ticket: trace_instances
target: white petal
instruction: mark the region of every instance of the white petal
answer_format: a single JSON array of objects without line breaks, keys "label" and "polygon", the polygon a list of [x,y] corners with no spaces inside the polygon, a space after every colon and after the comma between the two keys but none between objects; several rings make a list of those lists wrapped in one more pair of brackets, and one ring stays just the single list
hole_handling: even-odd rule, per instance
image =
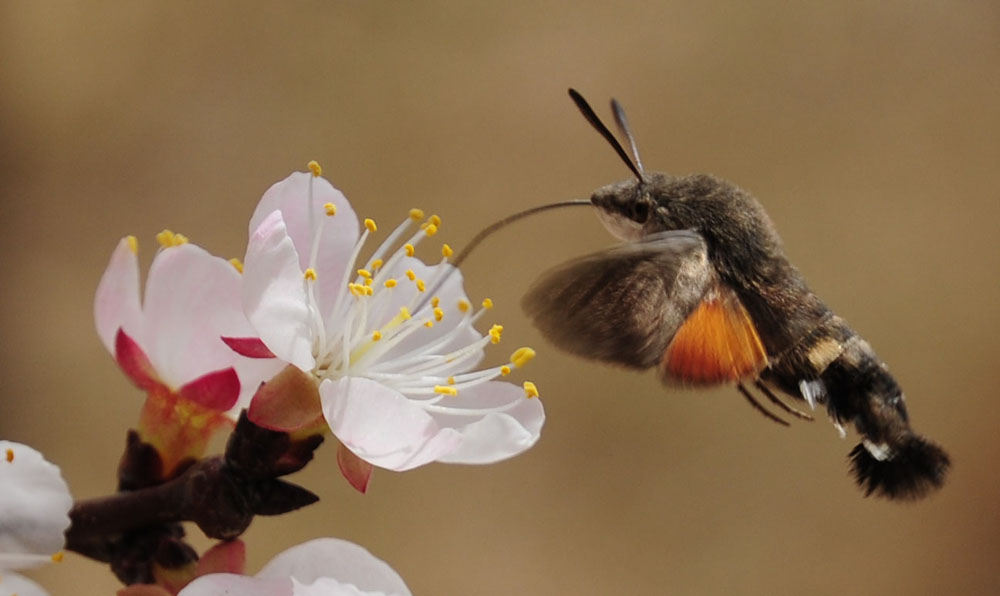
[{"label": "white petal", "polygon": [[7,571],[0,572],[0,594],[5,596],[8,594],[20,596],[49,596],[48,592],[35,582],[19,574]]},{"label": "white petal", "polygon": [[115,337],[119,328],[123,328],[131,337],[136,338],[139,331],[140,312],[139,275],[137,255],[133,252],[128,238],[123,238],[113,252],[107,268],[102,276],[96,292],[94,311],[96,328],[102,342],[112,355],[115,351]]},{"label": "white petal", "polygon": [[304,371],[310,371],[315,364],[312,349],[312,312],[309,306],[302,269],[299,264],[299,256],[288,233],[280,211],[273,211],[251,235],[245,259],[243,278],[243,308],[258,336],[277,357],[296,366]]},{"label": "white petal", "polygon": [[263,579],[242,575],[226,573],[214,573],[197,578],[186,586],[179,592],[177,596],[293,596],[293,582],[289,577]]},{"label": "white petal", "polygon": [[357,377],[347,377],[336,380],[325,380],[320,387],[324,415],[332,431],[343,444],[361,458],[376,466],[397,471],[408,470],[436,460],[455,448],[462,439],[455,429],[440,427],[433,417],[399,393],[375,381]]},{"label": "white petal", "polygon": [[527,399],[522,388],[514,384],[494,381],[460,391],[458,399],[448,403],[456,410],[499,407],[516,402],[511,409],[478,417],[435,414],[435,419],[443,426],[453,426],[462,434],[462,442],[452,451],[437,460],[448,463],[483,464],[497,462],[517,455],[533,446],[538,440],[546,416],[540,399]]},{"label": "white petal", "polygon": [[[347,260],[359,237],[359,226],[357,216],[344,195],[323,178],[314,178],[309,172],[296,172],[269,188],[260,200],[250,222],[250,234],[254,233],[258,226],[275,210],[281,211],[288,233],[298,253],[298,263],[301,272],[310,266],[309,262],[313,236],[313,225],[323,225],[317,254],[316,262],[312,265],[319,275],[317,281],[320,305],[325,313],[332,309],[333,291],[339,285],[348,264]],[[332,203],[336,208],[336,216],[327,216],[323,207],[324,203]],[[308,192],[310,180],[313,186],[312,224],[310,218]]]},{"label": "white petal", "polygon": [[273,558],[256,576],[262,578],[292,577],[297,583],[333,590],[337,588],[354,587],[357,591],[325,591],[315,590],[301,591],[297,588],[294,594],[362,594],[373,593],[403,595],[411,594],[402,578],[386,563],[362,547],[349,541],[332,538],[319,538],[297,545],[284,551]]},{"label": "white petal", "polygon": [[64,547],[64,533],[70,523],[68,512],[74,503],[58,467],[46,461],[39,452],[23,444],[7,441],[0,441],[0,568],[15,568],[33,566],[49,561],[49,557]]},{"label": "white petal", "polygon": [[[205,374],[233,366],[239,357],[221,340],[221,336],[234,337],[250,336],[255,333],[243,313],[240,291],[240,275],[228,261],[218,258],[191,243],[163,249],[155,257],[148,274],[143,310],[144,338],[140,343],[161,379],[169,385],[176,388]],[[247,383],[249,389],[256,389],[256,383]]]}]

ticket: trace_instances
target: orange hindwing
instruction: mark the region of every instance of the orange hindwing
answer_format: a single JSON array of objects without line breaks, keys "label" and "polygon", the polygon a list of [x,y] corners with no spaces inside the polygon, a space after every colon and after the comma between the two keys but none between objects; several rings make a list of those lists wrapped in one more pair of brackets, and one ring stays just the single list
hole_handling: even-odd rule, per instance
[{"label": "orange hindwing", "polygon": [[742,379],[755,377],[768,363],[767,355],[755,327],[746,310],[732,291],[727,288],[720,288],[719,292],[713,292],[705,297],[678,330],[664,354],[661,364],[664,376],[688,383],[701,384],[714,384],[738,381]]}]

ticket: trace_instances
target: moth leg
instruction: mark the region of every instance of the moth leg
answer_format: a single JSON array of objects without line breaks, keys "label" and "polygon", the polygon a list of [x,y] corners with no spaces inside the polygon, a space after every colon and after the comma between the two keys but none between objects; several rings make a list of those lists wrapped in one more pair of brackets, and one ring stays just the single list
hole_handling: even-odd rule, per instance
[{"label": "moth leg", "polygon": [[771,401],[777,405],[786,412],[805,420],[814,421],[813,417],[807,413],[790,406],[782,401],[764,384],[759,379],[755,381],[755,386]]},{"label": "moth leg", "polygon": [[766,417],[779,424],[785,426],[789,426],[790,424],[764,408],[753,396],[742,383],[737,383],[737,388],[742,395],[747,399],[751,406]]}]

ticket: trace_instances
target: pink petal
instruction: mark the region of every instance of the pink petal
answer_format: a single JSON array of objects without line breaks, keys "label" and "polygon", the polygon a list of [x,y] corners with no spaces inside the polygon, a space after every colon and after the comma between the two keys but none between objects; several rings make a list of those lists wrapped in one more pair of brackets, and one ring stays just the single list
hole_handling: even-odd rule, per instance
[{"label": "pink petal", "polygon": [[0,594],[8,594],[20,596],[49,596],[49,593],[37,583],[19,574],[9,571],[4,570],[0,575]]},{"label": "pink petal", "polygon": [[234,351],[243,356],[250,358],[258,359],[275,358],[275,356],[259,338],[255,337],[242,338],[230,337],[221,337],[222,341]]},{"label": "pink petal", "polygon": [[114,352],[115,358],[123,372],[140,388],[148,391],[163,384],[159,379],[155,370],[146,354],[138,344],[122,330],[119,330],[116,336]]},{"label": "pink petal", "polygon": [[31,567],[50,561],[50,557],[64,547],[64,533],[70,523],[68,513],[73,503],[71,495],[58,467],[44,459],[41,453],[26,445],[8,441],[0,441],[0,569]]},{"label": "pink petal", "polygon": [[236,370],[231,367],[206,374],[180,387],[178,393],[181,397],[192,401],[208,409],[220,411],[229,410],[236,402],[240,393],[240,383]]},{"label": "pink petal", "polygon": [[229,262],[211,255],[196,245],[185,244],[160,250],[153,262],[147,278],[144,307],[145,330],[141,343],[162,380],[170,386],[176,388],[207,373],[233,366],[239,357],[219,339],[223,336],[245,337],[256,335],[243,313],[240,290],[241,276]]},{"label": "pink petal", "polygon": [[344,478],[357,490],[361,493],[365,495],[373,470],[373,465],[360,458],[342,444],[338,446],[337,457],[338,465]]},{"label": "pink petal", "polygon": [[214,573],[197,578],[179,592],[177,596],[293,596],[293,582],[289,577],[264,579],[227,573]]},{"label": "pink petal", "polygon": [[[331,578],[341,583],[355,586],[362,593],[380,593],[406,596],[411,594],[402,578],[386,563],[362,547],[349,541],[332,538],[320,538],[303,543],[288,549],[277,555],[257,574],[257,578],[272,578],[291,577],[301,584],[310,584],[324,578]],[[336,594],[344,592],[328,592]]]},{"label": "pink petal", "polygon": [[110,353],[114,354],[115,336],[120,328],[124,328],[132,335],[140,332],[140,313],[139,275],[137,255],[133,252],[128,238],[123,238],[118,244],[112,255],[108,266],[101,279],[96,292],[94,310],[96,328],[100,339]]},{"label": "pink petal", "polygon": [[343,444],[358,456],[376,466],[397,471],[408,470],[436,460],[455,448],[461,440],[460,434],[452,428],[443,428],[424,410],[399,393],[375,381],[358,377],[348,377],[337,380],[325,380],[320,387],[324,415],[332,431]]},{"label": "pink petal", "polygon": [[[359,236],[359,224],[354,211],[344,195],[323,178],[315,178],[308,172],[296,172],[269,188],[262,197],[250,221],[250,235],[276,210],[280,211],[288,233],[297,251],[299,271],[304,271],[309,265],[314,225],[323,227],[316,256],[316,262],[313,266],[319,275],[316,284],[318,288],[319,302],[325,313],[332,308],[334,291],[338,286],[348,265],[347,260]],[[324,203],[332,203],[336,209],[336,216],[326,216]],[[312,216],[308,199],[310,183],[313,188]]]},{"label": "pink petal", "polygon": [[278,358],[295,365],[304,371],[310,371],[316,363],[312,353],[312,313],[309,307],[303,270],[299,264],[299,256],[288,233],[280,211],[275,211],[265,218],[250,237],[244,265],[243,284],[243,303],[245,312],[259,337]]},{"label": "pink petal", "polygon": [[240,574],[245,571],[246,549],[244,542],[237,540],[219,542],[203,554],[198,561],[196,575],[200,576],[212,573],[229,573]]},{"label": "pink petal", "polygon": [[498,407],[511,403],[516,403],[511,409],[478,417],[435,414],[435,419],[443,426],[454,426],[462,434],[462,442],[452,451],[439,458],[441,462],[451,463],[480,464],[494,463],[517,455],[533,446],[538,440],[545,417],[542,402],[538,398],[527,399],[522,388],[514,384],[502,382],[488,382],[461,392],[454,404],[455,410]]}]

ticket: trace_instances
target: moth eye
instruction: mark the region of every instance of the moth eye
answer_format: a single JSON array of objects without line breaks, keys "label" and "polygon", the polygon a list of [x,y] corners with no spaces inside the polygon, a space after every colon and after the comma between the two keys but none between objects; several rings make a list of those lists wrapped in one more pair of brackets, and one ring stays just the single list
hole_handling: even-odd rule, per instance
[{"label": "moth eye", "polygon": [[643,201],[638,201],[633,203],[630,218],[639,223],[643,223],[649,218],[649,204]]}]

